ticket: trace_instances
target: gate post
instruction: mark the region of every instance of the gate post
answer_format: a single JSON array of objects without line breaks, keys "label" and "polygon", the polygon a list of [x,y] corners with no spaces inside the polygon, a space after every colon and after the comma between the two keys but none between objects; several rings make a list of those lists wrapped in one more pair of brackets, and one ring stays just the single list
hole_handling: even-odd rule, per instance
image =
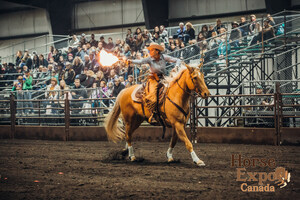
[{"label": "gate post", "polygon": [[191,139],[192,143],[196,143],[195,142],[197,132],[196,121],[196,111],[197,107],[196,109],[195,104],[196,99],[194,95],[192,95],[191,98],[191,102],[190,106],[191,110],[190,115],[190,131]]},{"label": "gate post", "polygon": [[10,116],[11,120],[11,125],[10,138],[13,139],[14,139],[15,132],[16,118],[16,110],[15,101],[13,93],[11,93],[10,98],[10,102],[11,118]]},{"label": "gate post", "polygon": [[277,81],[276,86],[276,93],[274,95],[274,111],[275,117],[274,115],[275,123],[275,130],[277,139],[277,143],[275,144],[280,145],[281,143],[281,128],[283,124],[282,123],[282,96],[280,92],[280,85]]},{"label": "gate post", "polygon": [[67,141],[69,140],[69,135],[70,119],[70,106],[68,96],[68,94],[66,95],[65,104],[64,110],[65,114],[65,136],[64,140]]}]

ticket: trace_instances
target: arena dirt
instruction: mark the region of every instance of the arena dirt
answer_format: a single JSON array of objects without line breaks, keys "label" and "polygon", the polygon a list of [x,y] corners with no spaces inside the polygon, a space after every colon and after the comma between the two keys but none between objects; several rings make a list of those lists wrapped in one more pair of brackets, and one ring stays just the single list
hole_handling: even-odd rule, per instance
[{"label": "arena dirt", "polygon": [[[0,185],[1,199],[121,199],[299,199],[300,189],[299,173],[300,167],[299,146],[274,146],[227,144],[195,144],[195,151],[207,165],[200,168],[193,164],[189,154],[182,143],[178,143],[174,150],[175,163],[167,164],[165,154],[169,143],[134,142],[134,147],[138,161],[134,163],[129,162],[126,157],[119,153],[124,144],[115,144],[107,142],[73,142],[26,140],[0,140],[0,164],[1,176]],[[274,158],[277,166],[285,167],[291,174],[291,182],[285,187],[281,189],[277,187],[275,193],[245,193],[240,190],[241,183],[236,181],[236,168],[231,167],[231,154],[240,154],[244,157]],[[264,171],[272,171],[272,169],[256,167],[248,170],[257,172]],[[250,186],[258,183],[249,182]]]}]

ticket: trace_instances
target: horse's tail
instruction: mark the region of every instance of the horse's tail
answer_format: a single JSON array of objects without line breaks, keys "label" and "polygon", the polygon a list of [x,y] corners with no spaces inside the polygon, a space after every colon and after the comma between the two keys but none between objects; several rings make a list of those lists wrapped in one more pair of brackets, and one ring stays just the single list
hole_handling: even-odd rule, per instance
[{"label": "horse's tail", "polygon": [[118,119],[121,112],[120,105],[120,98],[122,91],[118,96],[116,100],[115,104],[113,108],[109,113],[107,117],[105,118],[104,125],[109,141],[110,140],[116,143],[117,142],[123,140],[125,136],[124,132],[122,132],[122,131],[119,124],[118,123]]}]

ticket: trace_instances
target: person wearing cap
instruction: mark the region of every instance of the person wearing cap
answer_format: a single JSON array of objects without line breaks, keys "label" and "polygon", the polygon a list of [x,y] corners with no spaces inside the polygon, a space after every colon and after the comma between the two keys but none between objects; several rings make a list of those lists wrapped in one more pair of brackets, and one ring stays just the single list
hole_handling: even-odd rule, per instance
[{"label": "person wearing cap", "polygon": [[146,101],[146,105],[149,110],[152,114],[150,118],[149,117],[149,122],[155,122],[153,115],[156,111],[156,105],[158,100],[157,96],[158,91],[162,84],[160,82],[163,78],[166,73],[166,68],[167,62],[170,63],[175,63],[175,67],[179,67],[181,64],[181,60],[177,58],[172,57],[168,55],[163,55],[162,53],[164,50],[162,46],[156,43],[152,43],[148,48],[150,57],[144,58],[140,60],[128,60],[128,63],[138,64],[140,65],[145,64],[149,64],[150,68],[150,76],[148,77],[148,81],[150,84],[148,90],[149,88],[149,93],[145,96]]},{"label": "person wearing cap", "polygon": [[74,70],[73,70],[71,66],[73,65],[69,62],[66,62],[66,68],[63,75],[62,79],[64,79],[67,85],[73,84],[75,79],[75,75],[76,75]]},{"label": "person wearing cap", "polygon": [[232,23],[232,29],[230,35],[230,39],[229,37],[230,43],[231,41],[234,47],[238,47],[239,45],[239,41],[242,36],[242,32],[241,31],[238,27],[238,23],[235,21],[233,22]]}]

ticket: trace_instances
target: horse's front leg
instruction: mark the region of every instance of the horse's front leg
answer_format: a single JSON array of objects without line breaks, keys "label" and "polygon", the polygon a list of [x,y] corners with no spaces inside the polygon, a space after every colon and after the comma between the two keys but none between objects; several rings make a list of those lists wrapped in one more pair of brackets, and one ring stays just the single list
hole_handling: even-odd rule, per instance
[{"label": "horse's front leg", "polygon": [[133,151],[132,142],[132,134],[133,132],[132,127],[131,125],[127,123],[125,126],[125,133],[126,141],[126,145],[125,149],[127,146],[128,151],[128,155],[130,160],[133,161],[137,160],[136,159],[136,158]]},{"label": "horse's front leg", "polygon": [[194,163],[195,163],[199,166],[205,166],[205,163],[201,160],[198,157],[194,151],[193,148],[192,144],[188,138],[184,129],[184,124],[178,122],[176,123],[175,124],[175,129],[180,140],[182,140],[184,142],[187,149],[191,154],[192,159]]},{"label": "horse's front leg", "polygon": [[172,162],[174,161],[173,156],[173,150],[177,142],[178,138],[175,128],[173,128],[173,130],[172,137],[170,142],[169,147],[166,154],[168,161],[168,162]]}]

